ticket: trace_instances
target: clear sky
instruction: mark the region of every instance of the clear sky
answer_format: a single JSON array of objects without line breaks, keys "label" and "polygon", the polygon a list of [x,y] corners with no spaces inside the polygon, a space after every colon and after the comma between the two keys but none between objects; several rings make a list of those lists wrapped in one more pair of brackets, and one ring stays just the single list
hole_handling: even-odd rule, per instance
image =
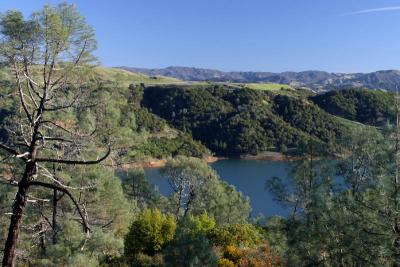
[{"label": "clear sky", "polygon": [[[110,66],[127,66],[156,68],[170,66],[188,66],[219,69],[223,70],[270,71],[278,72],[282,71],[321,70],[336,72],[365,72],[386,69],[400,69],[400,0],[213,0],[72,0],[67,2],[76,4],[81,13],[86,17],[89,24],[95,28],[99,46],[96,53],[103,65]],[[28,15],[33,11],[41,8],[44,4],[61,2],[54,0],[0,0],[0,13],[10,9],[17,9]]]}]

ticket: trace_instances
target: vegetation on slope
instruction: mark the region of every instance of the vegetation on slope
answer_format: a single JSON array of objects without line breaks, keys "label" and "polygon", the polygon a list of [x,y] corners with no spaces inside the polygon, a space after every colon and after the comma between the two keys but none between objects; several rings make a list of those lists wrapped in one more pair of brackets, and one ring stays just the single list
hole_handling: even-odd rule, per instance
[{"label": "vegetation on slope", "polygon": [[289,85],[285,84],[271,83],[247,83],[242,85],[246,88],[258,90],[269,90],[273,91],[285,89],[292,90],[294,90],[294,88]]},{"label": "vegetation on slope", "polygon": [[136,73],[128,71],[121,69],[114,68],[96,67],[94,71],[95,78],[99,79],[103,81],[108,81],[116,83],[121,86],[127,87],[131,84],[142,84],[140,83],[149,84],[165,84],[178,83],[182,81],[174,78],[162,76],[148,76],[140,73]]},{"label": "vegetation on slope", "polygon": [[256,155],[261,152],[277,149],[286,152],[288,148],[295,148],[312,140],[327,144],[327,148],[332,152],[335,148],[336,141],[347,131],[345,126],[333,116],[321,110],[311,102],[307,101],[300,93],[297,97],[280,95],[268,91],[243,89],[226,85],[211,85],[198,86],[179,86],[175,85],[161,86],[150,86],[145,88],[143,96],[142,105],[152,112],[165,119],[175,127],[191,134],[195,139],[200,141],[217,154],[227,156],[236,156],[248,154]]},{"label": "vegetation on slope", "polygon": [[[141,90],[141,85],[124,86],[125,81],[110,81],[110,76],[100,77],[100,82],[94,83],[90,83],[89,87],[93,89],[92,99],[94,99],[98,107],[105,107],[105,111],[101,113],[103,122],[107,125],[107,130],[114,140],[114,150],[113,154],[117,160],[113,162],[119,164],[146,161],[154,159],[161,159],[178,155],[193,156],[202,158],[211,155],[211,152],[198,141],[194,141],[190,134],[177,130],[169,126],[165,120],[143,108],[139,104],[140,100],[136,93]],[[67,120],[75,125],[88,126],[95,124],[95,112],[90,112],[78,109],[72,109],[67,113],[58,113],[54,116],[59,116],[60,120]],[[8,99],[4,99],[0,108],[0,118],[2,122],[0,129],[0,140],[7,138],[5,128],[7,125],[7,121],[12,119],[16,112],[15,108],[16,104]],[[3,95],[7,95],[13,89],[13,84],[6,80],[2,80],[0,89]],[[93,74],[96,78],[97,71]]]},{"label": "vegetation on slope", "polygon": [[393,93],[381,91],[375,91],[363,89],[350,89],[348,90],[332,91],[309,98],[315,103],[327,112],[344,118],[362,123],[376,126],[380,126],[389,121],[394,122],[396,117],[395,102],[395,97]]}]

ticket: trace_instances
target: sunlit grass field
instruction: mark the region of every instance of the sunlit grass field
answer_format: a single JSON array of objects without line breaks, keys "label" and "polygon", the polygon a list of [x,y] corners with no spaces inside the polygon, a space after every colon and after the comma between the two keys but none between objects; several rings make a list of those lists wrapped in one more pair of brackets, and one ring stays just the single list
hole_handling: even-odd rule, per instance
[{"label": "sunlit grass field", "polygon": [[294,89],[289,85],[285,84],[269,83],[247,83],[242,85],[244,86],[244,87],[249,89],[260,90],[265,90],[274,91],[284,89]]},{"label": "sunlit grass field", "polygon": [[101,79],[106,81],[115,82],[122,86],[128,86],[133,83],[156,84],[169,84],[180,83],[181,81],[177,79],[169,77],[159,76],[154,77],[150,77],[146,75],[132,72],[121,69],[114,68],[96,67],[95,70],[96,75]]}]

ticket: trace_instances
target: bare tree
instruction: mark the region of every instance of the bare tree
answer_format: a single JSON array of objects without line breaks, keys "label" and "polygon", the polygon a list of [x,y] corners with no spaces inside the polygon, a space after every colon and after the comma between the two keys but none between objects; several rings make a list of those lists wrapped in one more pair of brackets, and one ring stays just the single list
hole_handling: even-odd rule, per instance
[{"label": "bare tree", "polygon": [[[29,20],[24,19],[20,12],[12,11],[8,12],[1,17],[0,24],[1,30],[0,59],[14,77],[13,90],[1,98],[10,98],[19,104],[15,107],[16,114],[7,125],[7,137],[0,147],[7,155],[6,159],[13,158],[15,166],[21,168],[20,177],[10,182],[18,188],[13,206],[8,235],[4,249],[3,266],[15,266],[16,247],[25,207],[28,199],[28,190],[32,187],[40,187],[53,190],[57,199],[57,191],[69,197],[76,207],[85,232],[90,230],[84,213],[68,187],[55,177],[47,168],[56,164],[84,165],[97,164],[106,159],[110,153],[110,148],[99,157],[99,143],[94,142],[100,139],[96,125],[96,119],[84,133],[77,120],[71,119],[71,113],[78,110],[90,109],[95,106],[88,85],[88,78],[95,59],[92,54],[96,47],[96,42],[93,31],[86,23],[83,17],[78,13],[73,5],[61,4],[56,7],[47,6],[39,12],[33,14]],[[103,138],[101,144],[108,147],[108,141]]]}]

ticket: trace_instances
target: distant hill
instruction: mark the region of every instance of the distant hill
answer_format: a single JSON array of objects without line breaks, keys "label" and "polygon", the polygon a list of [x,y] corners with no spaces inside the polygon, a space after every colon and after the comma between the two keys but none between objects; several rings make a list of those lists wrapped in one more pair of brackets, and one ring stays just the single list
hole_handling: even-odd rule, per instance
[{"label": "distant hill", "polygon": [[400,71],[396,70],[386,70],[368,73],[332,73],[320,71],[284,72],[280,73],[266,72],[226,72],[218,70],[186,67],[170,67],[159,69],[149,69],[125,67],[119,67],[122,69],[138,73],[142,73],[151,76],[164,76],[171,77],[186,81],[203,81],[226,82],[249,83],[257,83],[261,82],[287,84],[293,87],[306,87],[318,91],[322,91],[347,88],[362,87],[373,89],[378,89],[390,91],[396,91],[396,86],[400,86]]},{"label": "distant hill", "polygon": [[[119,68],[111,68],[109,67],[95,66],[92,79],[93,78],[100,80],[104,82],[110,82],[119,84],[121,86],[127,87],[131,84],[140,84],[142,83],[147,85],[162,84],[169,84],[182,83],[182,81],[171,76],[153,75],[149,76],[141,72],[135,72],[129,71]],[[9,70],[5,67],[0,65],[0,81],[5,80],[13,80],[14,78]],[[39,77],[36,78],[39,80]]]},{"label": "distant hill", "polygon": [[115,82],[123,86],[128,87],[130,83],[140,84],[138,83],[151,84],[170,84],[177,83],[182,82],[178,79],[171,77],[173,76],[168,77],[160,75],[153,75],[150,77],[142,73],[137,73],[121,69],[115,68],[99,67],[94,68],[94,74],[102,80],[111,82]]}]

